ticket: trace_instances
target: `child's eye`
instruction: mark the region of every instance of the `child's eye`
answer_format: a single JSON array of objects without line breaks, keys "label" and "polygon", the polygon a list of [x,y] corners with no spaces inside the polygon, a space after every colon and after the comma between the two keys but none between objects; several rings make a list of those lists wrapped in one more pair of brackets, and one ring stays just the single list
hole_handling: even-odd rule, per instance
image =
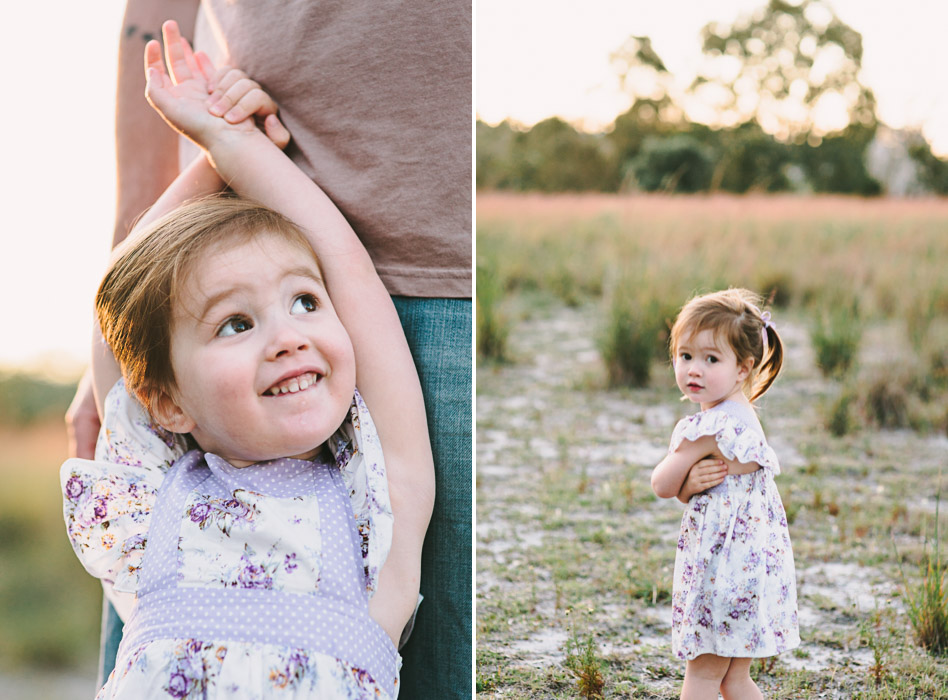
[{"label": "child's eye", "polygon": [[311,294],[302,294],[294,299],[291,309],[291,313],[296,314],[300,314],[309,313],[317,310],[318,306],[316,298]]},{"label": "child's eye", "polygon": [[711,364],[718,362],[718,358],[716,356],[710,355],[709,355],[707,359],[707,361]]},{"label": "child's eye", "polygon": [[683,352],[680,355],[681,359],[686,360],[686,361],[691,359],[691,357],[689,353]]},{"label": "child's eye", "polygon": [[235,335],[250,330],[254,325],[246,318],[236,316],[228,319],[221,325],[217,332],[217,337],[223,337]]}]

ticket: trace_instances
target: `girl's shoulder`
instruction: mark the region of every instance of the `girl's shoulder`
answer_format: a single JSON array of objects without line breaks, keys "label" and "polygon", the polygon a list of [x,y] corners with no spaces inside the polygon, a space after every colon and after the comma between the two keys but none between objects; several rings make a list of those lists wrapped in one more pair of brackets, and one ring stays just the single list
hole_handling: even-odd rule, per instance
[{"label": "girl's shoulder", "polygon": [[780,473],[779,462],[773,450],[768,444],[760,422],[752,408],[736,401],[726,401],[709,409],[698,412],[679,421],[672,435],[670,450],[674,451],[684,440],[695,441],[704,436],[714,436],[718,446],[724,456],[745,463],[755,462],[761,466],[770,469],[775,475]]},{"label": "girl's shoulder", "polygon": [[187,444],[184,436],[174,434],[154,423],[142,404],[127,391],[124,382],[121,378],[109,392],[104,403],[104,416],[96,447],[95,457],[97,461],[143,469],[166,471],[174,461],[187,451]]}]

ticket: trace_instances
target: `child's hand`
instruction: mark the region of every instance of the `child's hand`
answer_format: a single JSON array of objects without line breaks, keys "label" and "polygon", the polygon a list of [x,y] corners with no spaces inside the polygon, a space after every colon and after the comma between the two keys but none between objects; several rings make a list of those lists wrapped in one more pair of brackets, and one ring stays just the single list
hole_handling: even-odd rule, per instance
[{"label": "child's hand", "polygon": [[277,117],[278,107],[271,97],[254,81],[239,69],[224,66],[210,79],[208,87],[212,92],[208,99],[209,111],[230,123],[235,124],[252,117],[274,143],[283,150],[289,142],[291,136]]},{"label": "child's hand", "polygon": [[[204,148],[208,148],[213,140],[230,133],[250,133],[258,131],[253,119],[245,118],[238,121],[223,119],[210,111],[211,86],[216,70],[204,52],[193,53],[187,41],[182,37],[175,21],[167,21],[161,26],[166,53],[163,59],[159,41],[149,41],[145,48],[146,97],[150,103],[172,127]],[[266,134],[282,149],[289,140],[289,134],[275,116],[276,106],[266,97],[273,110],[267,111],[268,105],[262,106]],[[248,80],[253,86],[248,92],[260,87]],[[263,102],[256,96],[257,103]],[[228,74],[226,69],[220,75]]]},{"label": "child's hand", "polygon": [[712,457],[703,459],[695,464],[690,470],[679,492],[678,499],[686,503],[692,495],[705,491],[722,483],[727,475],[728,468],[722,459]]}]

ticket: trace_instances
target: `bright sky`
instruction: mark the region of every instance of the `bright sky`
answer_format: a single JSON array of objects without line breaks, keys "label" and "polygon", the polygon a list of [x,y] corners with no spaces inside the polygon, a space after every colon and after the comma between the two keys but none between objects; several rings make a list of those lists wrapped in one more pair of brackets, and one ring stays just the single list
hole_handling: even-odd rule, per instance
[{"label": "bright sky", "polygon": [[[3,206],[4,220],[0,253],[0,315],[3,319],[0,366],[41,367],[72,377],[85,365],[89,346],[93,295],[108,257],[114,210],[113,116],[116,54],[124,1],[98,0],[90,3],[13,3],[7,11],[7,26],[17,28],[0,46],[0,61],[8,69],[4,86]],[[476,0],[476,106],[481,117],[494,123],[508,116],[527,125],[554,114],[595,127],[607,124],[628,106],[617,92],[607,56],[630,34],[647,35],[672,72],[688,83],[700,60],[699,29],[710,20],[729,21],[766,0],[585,0]],[[923,125],[939,151],[948,155],[948,94],[941,73],[948,62],[948,46],[939,35],[948,24],[948,4],[923,0],[902,0],[896,12],[890,0],[833,0],[839,16],[864,35],[864,79],[876,92],[882,119],[893,126]]]},{"label": "bright sky", "polygon": [[[652,45],[682,88],[690,84],[702,60],[700,30],[710,21],[730,24],[738,17],[765,5],[767,0],[586,0],[476,0],[476,109],[481,119],[494,124],[508,117],[527,126],[555,114],[590,130],[602,129],[629,106],[628,99],[618,92],[618,83],[607,57],[631,35],[651,37]],[[948,89],[942,73],[948,62],[948,45],[943,38],[948,21],[948,4],[929,0],[903,0],[895,5],[889,0],[828,0],[838,17],[863,35],[864,49],[862,81],[875,91],[880,119],[892,127],[921,127],[937,152],[948,157]]]},{"label": "bright sky", "polygon": [[4,13],[9,36],[0,44],[0,63],[6,70],[3,89],[3,226],[0,253],[0,318],[4,320],[0,346],[0,366],[46,367],[61,375],[72,376],[87,362],[94,292],[107,260],[112,234],[114,199],[113,122],[116,54],[124,3],[117,0],[100,0],[84,3],[11,3]]}]

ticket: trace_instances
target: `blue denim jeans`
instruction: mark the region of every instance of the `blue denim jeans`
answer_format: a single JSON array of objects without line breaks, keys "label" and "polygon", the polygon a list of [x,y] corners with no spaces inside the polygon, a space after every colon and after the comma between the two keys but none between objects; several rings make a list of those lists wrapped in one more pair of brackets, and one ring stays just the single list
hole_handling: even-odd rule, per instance
[{"label": "blue denim jeans", "polygon": [[[437,486],[433,517],[425,541],[422,558],[421,589],[424,599],[418,611],[413,632],[402,652],[404,662],[401,672],[400,700],[472,698],[472,445],[472,301],[456,299],[393,297],[421,380],[436,471]],[[100,653],[101,685],[112,671],[123,625],[111,605],[105,602]]]}]

